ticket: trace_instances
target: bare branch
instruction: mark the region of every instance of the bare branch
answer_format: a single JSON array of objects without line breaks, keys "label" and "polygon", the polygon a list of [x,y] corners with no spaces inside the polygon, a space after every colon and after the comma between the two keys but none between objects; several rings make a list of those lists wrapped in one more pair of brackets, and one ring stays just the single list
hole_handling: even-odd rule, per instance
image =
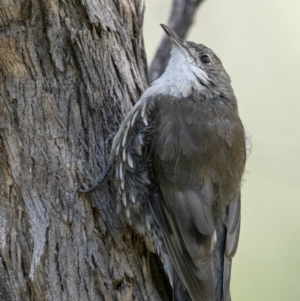
[{"label": "bare branch", "polygon": [[[204,0],[173,0],[173,4],[170,16],[168,23],[168,26],[178,34],[181,38],[185,38],[188,31],[193,21],[196,10],[199,5]],[[156,79],[162,74],[166,66],[169,59],[169,54],[171,49],[171,45],[168,38],[164,35],[159,47],[151,64],[149,69],[148,78],[149,83],[153,82]]]}]

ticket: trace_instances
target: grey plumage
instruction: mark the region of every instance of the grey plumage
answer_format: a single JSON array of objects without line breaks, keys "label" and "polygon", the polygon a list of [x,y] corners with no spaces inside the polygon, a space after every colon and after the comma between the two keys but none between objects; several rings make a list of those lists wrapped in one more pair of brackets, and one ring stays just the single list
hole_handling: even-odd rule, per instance
[{"label": "grey plumage", "polygon": [[[208,48],[203,45],[182,40],[166,26],[162,25],[173,44],[170,61],[165,73],[148,88],[124,120],[113,142],[111,158],[114,162],[118,195],[118,209],[120,213],[138,233],[144,236],[150,248],[159,253],[175,293],[175,299],[183,298],[195,301],[231,301],[229,287],[230,283],[231,261],[237,248],[240,224],[240,187],[246,159],[245,133],[238,115],[237,102],[228,76],[217,56]],[[181,286],[186,288],[187,292],[176,293]]]}]

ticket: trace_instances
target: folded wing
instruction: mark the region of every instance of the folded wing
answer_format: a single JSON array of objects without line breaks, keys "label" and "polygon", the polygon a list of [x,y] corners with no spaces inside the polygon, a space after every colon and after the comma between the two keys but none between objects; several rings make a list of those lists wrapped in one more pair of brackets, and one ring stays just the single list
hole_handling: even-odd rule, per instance
[{"label": "folded wing", "polygon": [[[188,188],[184,191],[180,190],[176,186],[170,184],[154,193],[151,200],[151,206],[164,235],[164,241],[173,264],[178,274],[188,291],[192,299],[196,301],[211,301],[215,300],[213,250],[214,229],[215,230],[211,205],[201,200],[196,192]],[[176,206],[169,206],[173,204]]]}]

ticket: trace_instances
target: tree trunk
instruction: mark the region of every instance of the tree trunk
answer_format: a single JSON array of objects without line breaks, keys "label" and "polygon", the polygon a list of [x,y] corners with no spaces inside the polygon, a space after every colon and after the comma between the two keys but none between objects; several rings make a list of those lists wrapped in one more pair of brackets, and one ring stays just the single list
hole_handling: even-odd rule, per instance
[{"label": "tree trunk", "polygon": [[170,298],[164,276],[155,256],[149,254],[142,240],[122,224],[117,217],[112,174],[93,194],[82,194],[77,191],[78,183],[94,179],[106,166],[112,140],[123,117],[146,88],[146,63],[142,35],[143,8],[140,0],[2,0],[0,14],[0,168],[0,300],[75,300],[166,300]]}]

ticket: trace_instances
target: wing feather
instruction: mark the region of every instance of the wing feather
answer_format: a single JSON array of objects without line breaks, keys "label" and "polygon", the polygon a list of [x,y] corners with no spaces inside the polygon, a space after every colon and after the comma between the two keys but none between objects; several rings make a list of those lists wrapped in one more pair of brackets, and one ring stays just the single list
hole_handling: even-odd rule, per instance
[{"label": "wing feather", "polygon": [[241,206],[240,195],[237,200],[230,203],[228,207],[228,214],[227,221],[228,219],[227,230],[226,244],[225,253],[226,257],[231,258],[234,256],[237,250],[238,242],[239,238],[240,226]]},{"label": "wing feather", "polygon": [[236,252],[238,244],[240,228],[241,204],[240,194],[237,199],[228,205],[227,222],[226,240],[225,249],[224,259],[223,276],[223,301],[231,301],[230,292],[230,287],[231,269],[232,259]]}]

